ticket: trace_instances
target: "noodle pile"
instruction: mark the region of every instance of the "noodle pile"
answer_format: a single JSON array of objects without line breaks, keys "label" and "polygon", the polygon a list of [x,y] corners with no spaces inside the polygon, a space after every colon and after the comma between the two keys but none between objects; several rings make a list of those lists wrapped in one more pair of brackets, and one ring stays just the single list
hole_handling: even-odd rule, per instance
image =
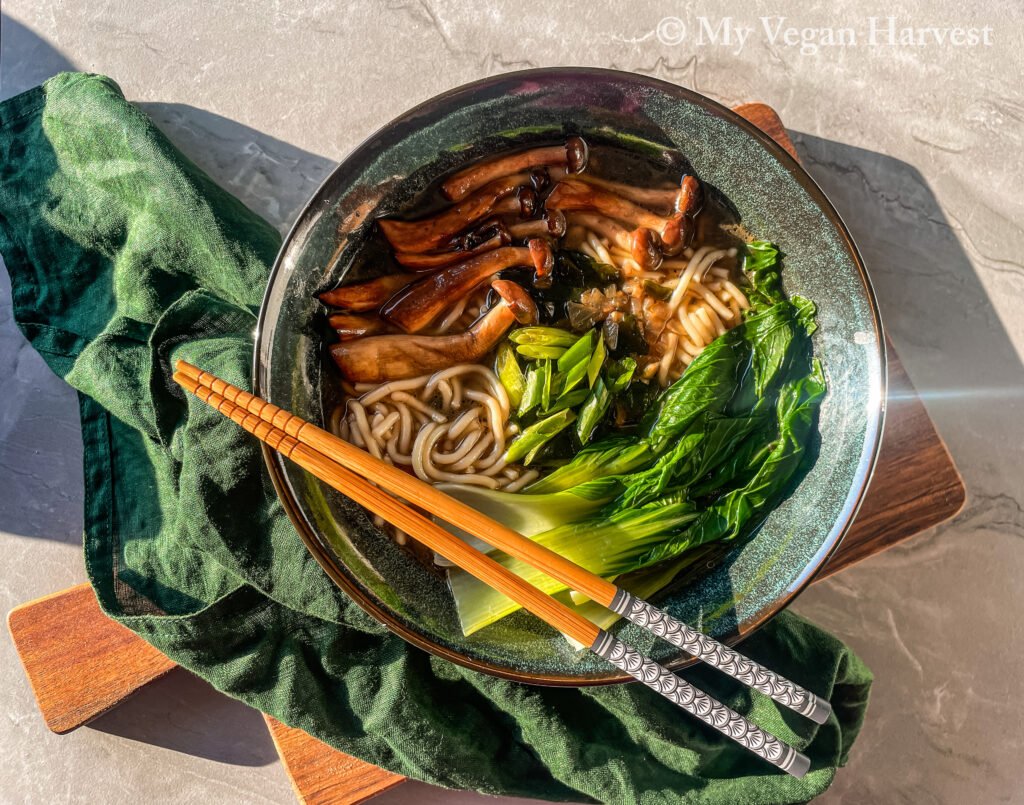
[{"label": "noodle pile", "polygon": [[[596,260],[614,266],[626,279],[621,286],[631,313],[643,317],[648,331],[657,334],[650,348],[657,360],[647,364],[643,371],[644,379],[656,378],[663,388],[678,379],[689,364],[713,340],[742,321],[742,311],[750,307],[746,296],[730,279],[730,268],[715,264],[736,258],[737,250],[704,246],[685,250],[679,259],[665,259],[657,270],[644,270],[625,250],[590,231],[579,228],[568,232],[567,243]],[[666,301],[656,300],[644,293],[645,279],[672,291]]]},{"label": "noodle pile", "polygon": [[505,464],[503,458],[507,442],[518,433],[518,426],[509,422],[510,402],[507,393],[493,371],[479,364],[463,364],[427,376],[389,382],[381,385],[359,384],[347,389],[352,395],[345,405],[338,406],[332,414],[330,428],[335,434],[391,464],[410,467],[419,478],[430,483],[450,482],[515,492],[539,477],[538,471]]},{"label": "noodle pile", "polygon": [[[331,413],[331,432],[391,464],[409,468],[421,479],[430,483],[449,482],[517,492],[539,477],[539,472],[503,462],[506,445],[520,430],[510,419],[509,396],[494,372],[481,364],[463,364],[429,375],[381,384],[343,384],[348,399]],[[567,235],[567,245],[601,262],[614,266],[623,278],[618,287],[590,291],[619,310],[642,317],[648,336],[649,361],[641,367],[642,377],[665,387],[679,378],[692,360],[715,338],[740,323],[749,304],[743,292],[731,281],[731,269],[719,263],[735,259],[736,250],[706,246],[685,250],[678,259],[665,259],[657,270],[644,270],[625,250],[591,231],[576,226]],[[456,303],[433,330],[434,334],[465,330],[479,315],[486,299],[486,287]],[[645,291],[645,281],[656,283],[668,297],[660,300]]]}]

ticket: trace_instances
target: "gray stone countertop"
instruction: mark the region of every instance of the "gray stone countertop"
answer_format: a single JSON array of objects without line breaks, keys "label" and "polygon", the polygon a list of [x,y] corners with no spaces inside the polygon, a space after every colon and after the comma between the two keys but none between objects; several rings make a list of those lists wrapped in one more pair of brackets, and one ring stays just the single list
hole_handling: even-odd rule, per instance
[{"label": "gray stone countertop", "polygon": [[[1024,29],[1019,2],[995,2],[975,11],[958,2],[796,4],[755,2],[518,3],[495,0],[484,5],[435,0],[288,2],[5,0],[0,29],[0,100],[66,69],[100,72],[112,77],[200,167],[283,231],[331,166],[385,121],[438,92],[485,75],[532,66],[595,65],[637,71],[688,86],[729,105],[759,99],[780,111],[809,170],[846,218],[871,270],[889,332],[967,482],[969,502],[958,518],[814,587],[794,607],[850,643],[877,675],[867,723],[847,766],[820,802],[1024,802],[1024,699],[1021,694],[1024,503],[1024,158]],[[293,794],[257,713],[177,671],[111,713],[68,736],[50,735],[41,721],[8,636],[0,637],[0,802],[293,802]],[[13,325],[7,271],[0,273],[0,610],[85,579],[81,555],[82,491],[78,415],[73,393],[51,374]],[[385,803],[483,803],[484,797],[407,783],[375,801]],[[936,28],[975,27],[977,43],[939,43]]]}]

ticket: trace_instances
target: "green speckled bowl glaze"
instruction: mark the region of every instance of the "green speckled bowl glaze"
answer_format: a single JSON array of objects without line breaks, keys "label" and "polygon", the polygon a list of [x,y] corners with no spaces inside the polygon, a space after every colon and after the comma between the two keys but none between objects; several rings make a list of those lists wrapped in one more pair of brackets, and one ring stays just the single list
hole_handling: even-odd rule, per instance
[{"label": "green speckled bowl glaze", "polygon": [[[836,211],[804,170],[773,141],[733,112],[694,92],[654,79],[615,71],[567,68],[524,71],[493,77],[453,90],[416,107],[378,131],[339,165],[303,210],[277,258],[261,313],[254,367],[255,392],[313,422],[321,423],[337,398],[336,383],[325,360],[323,313],[314,295],[343,279],[373,217],[396,210],[439,176],[506,139],[521,143],[571,132],[665,145],[684,153],[700,178],[724,193],[751,234],[777,242],[785,254],[784,287],[813,299],[820,309],[814,348],[826,368],[829,390],[820,413],[820,446],[816,462],[787,500],[770,514],[752,540],[722,552],[651,599],[671,614],[730,644],[736,642],[786,606],[824,564],[849,526],[866,489],[878,449],[883,413],[885,370],[884,344],[876,303],[860,257]],[[309,550],[344,591],[405,639],[442,657],[490,673],[532,683],[574,685],[610,683],[627,680],[594,654],[574,652],[562,637],[523,611],[467,638],[461,632],[446,582],[379,532],[361,508],[269,450],[266,461],[284,505]],[[688,662],[676,649],[634,626],[619,624],[620,636],[662,663],[678,668]]]}]

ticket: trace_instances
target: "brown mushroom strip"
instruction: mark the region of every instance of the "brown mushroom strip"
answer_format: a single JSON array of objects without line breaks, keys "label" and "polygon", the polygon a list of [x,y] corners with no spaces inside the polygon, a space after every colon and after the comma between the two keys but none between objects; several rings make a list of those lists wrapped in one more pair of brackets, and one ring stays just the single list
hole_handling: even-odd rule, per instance
[{"label": "brown mushroom strip", "polygon": [[591,185],[615,194],[650,209],[669,213],[675,210],[680,191],[680,187],[660,188],[646,188],[633,186],[625,183],[604,179],[588,174],[584,174],[576,178]]},{"label": "brown mushroom strip", "polygon": [[495,280],[492,285],[500,300],[463,334],[442,336],[408,335],[381,335],[333,345],[330,351],[343,376],[352,383],[377,383],[410,378],[432,373],[459,364],[477,362],[493,349],[514,323],[530,324],[537,321],[538,313],[535,303],[520,286],[505,280]]},{"label": "brown mushroom strip", "polygon": [[581,226],[594,232],[625,250],[630,250],[630,244],[629,239],[630,231],[617,222],[597,213],[585,212],[571,212],[566,216],[568,225],[573,226]]},{"label": "brown mushroom strip", "polygon": [[661,244],[657,233],[643,227],[630,231],[616,222],[597,213],[575,212],[568,215],[569,224],[582,226],[595,232],[621,248],[629,252],[635,261],[645,270],[656,270],[662,261]]},{"label": "brown mushroom strip", "polygon": [[550,208],[566,211],[593,211],[615,219],[629,223],[636,227],[642,227],[654,230],[661,238],[663,245],[669,249],[675,249],[680,242],[683,214],[678,213],[668,218],[660,216],[629,200],[601,188],[589,185],[577,179],[567,179],[558,183],[547,198],[546,205]]},{"label": "brown mushroom strip", "polygon": [[319,298],[324,304],[354,312],[360,312],[378,309],[402,288],[420,278],[414,274],[391,274],[369,281],[343,286],[320,294]]},{"label": "brown mushroom strip", "polygon": [[547,236],[559,238],[565,235],[567,227],[565,215],[560,210],[547,210],[543,218],[524,221],[507,222],[506,228],[511,238],[515,240]]},{"label": "brown mushroom strip", "polygon": [[517,265],[534,265],[530,250],[524,247],[502,247],[440,270],[411,285],[390,299],[381,312],[382,317],[407,333],[421,332],[435,322],[451,306],[502,270]]},{"label": "brown mushroom strip", "polygon": [[485,216],[493,215],[514,214],[524,218],[532,216],[537,204],[536,192],[528,185],[530,178],[527,173],[500,178],[492,182],[470,197],[434,216],[414,221],[406,221],[382,218],[378,223],[387,239],[396,251],[425,252],[448,245],[460,233]]},{"label": "brown mushroom strip", "polygon": [[537,148],[474,164],[448,178],[442,185],[442,191],[449,200],[460,201],[474,191],[499,177],[525,170],[546,166],[562,166],[570,173],[579,173],[585,169],[590,154],[585,141],[579,137],[570,137],[565,144]]},{"label": "brown mushroom strip", "polygon": [[329,315],[328,322],[330,327],[335,330],[341,340],[344,341],[371,335],[376,335],[388,332],[392,329],[388,323],[376,315],[365,315],[344,313]]},{"label": "brown mushroom strip", "polygon": [[403,266],[417,272],[433,270],[450,266],[464,260],[498,248],[509,243],[512,237],[503,229],[496,234],[472,248],[458,251],[452,251],[429,253],[405,252],[395,252],[394,256],[397,262]]},{"label": "brown mushroom strip", "polygon": [[[683,175],[679,187],[669,188],[650,188],[638,187],[624,183],[600,178],[591,174],[582,174],[574,179],[615,194],[649,209],[668,215],[674,212],[679,212],[690,215],[695,215],[701,207],[703,196],[699,181],[691,175]],[[562,178],[557,173],[552,176],[557,179]]]}]

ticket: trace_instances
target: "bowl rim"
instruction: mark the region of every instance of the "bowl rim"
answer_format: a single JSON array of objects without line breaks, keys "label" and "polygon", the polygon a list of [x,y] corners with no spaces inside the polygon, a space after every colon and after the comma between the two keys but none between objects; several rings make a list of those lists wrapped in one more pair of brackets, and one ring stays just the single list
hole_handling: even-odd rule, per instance
[{"label": "bowl rim", "polygon": [[[691,89],[654,77],[616,69],[568,66],[533,68],[502,73],[459,85],[414,105],[372,132],[338,162],[302,207],[282,243],[268,277],[254,333],[252,384],[254,395],[264,396],[266,381],[261,352],[271,294],[295,241],[307,228],[307,220],[321,208],[322,196],[352,157],[369,148],[388,131],[451,97],[512,79],[583,77],[633,82],[679,97],[742,129],[761,144],[801,186],[838,233],[848,253],[852,257],[865,290],[876,341],[879,371],[877,404],[869,405],[864,450],[856,473],[860,480],[855,499],[847,503],[830,530],[835,533],[831,545],[824,545],[779,598],[763,610],[756,619],[736,625],[735,632],[720,639],[729,647],[740,643],[788,607],[817,576],[843,542],[863,502],[878,461],[886,411],[888,371],[886,338],[874,289],[862,257],[842,217],[804,166],[764,131],[728,107]],[[612,670],[603,675],[576,676],[526,671],[465,655],[439,643],[395,618],[390,612],[374,603],[338,568],[339,560],[330,554],[299,507],[284,476],[284,459],[266,444],[261,445],[264,460],[277,496],[306,548],[335,584],[367,613],[411,644],[444,659],[480,672],[518,682],[557,687],[586,687],[634,681],[631,676]],[[684,655],[663,664],[675,672],[699,662],[696,658]]]}]

